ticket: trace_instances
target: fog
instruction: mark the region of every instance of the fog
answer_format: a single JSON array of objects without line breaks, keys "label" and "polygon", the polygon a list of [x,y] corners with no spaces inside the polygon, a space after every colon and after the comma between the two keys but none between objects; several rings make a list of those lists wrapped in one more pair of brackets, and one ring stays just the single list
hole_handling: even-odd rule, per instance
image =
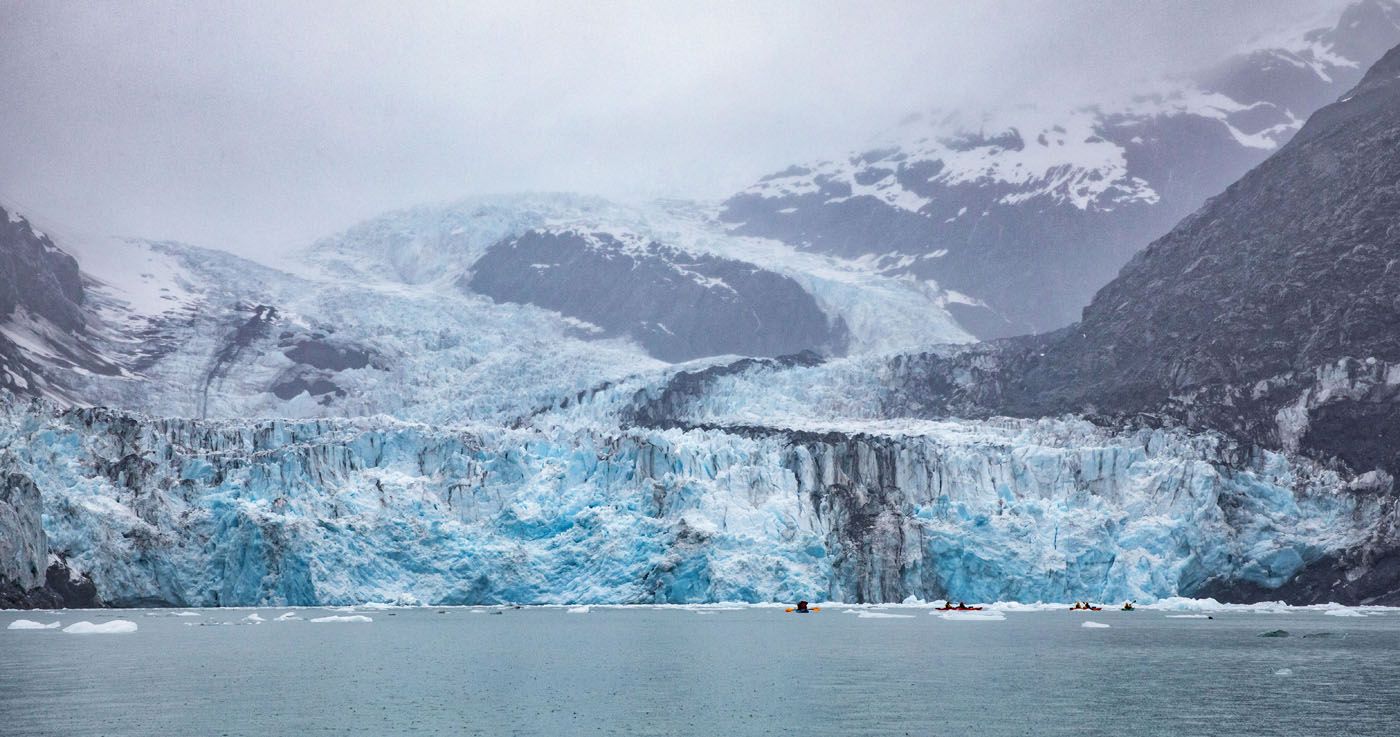
[{"label": "fog", "polygon": [[771,170],[859,146],[909,113],[927,108],[972,109],[1022,102],[1063,104],[1136,88],[1144,79],[1183,73],[1235,50],[1254,37],[1301,25],[1297,15],[1326,12],[1337,2],[964,2],[603,3],[335,3],[129,4],[5,3],[0,37],[0,201],[61,232],[169,238],[266,257],[388,209],[478,194],[525,191],[579,191],[626,199],[653,197],[721,198]]}]

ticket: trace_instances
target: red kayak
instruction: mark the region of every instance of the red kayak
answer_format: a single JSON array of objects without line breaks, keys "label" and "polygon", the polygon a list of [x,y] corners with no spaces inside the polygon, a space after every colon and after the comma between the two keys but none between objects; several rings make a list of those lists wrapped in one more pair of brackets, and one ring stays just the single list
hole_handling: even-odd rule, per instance
[{"label": "red kayak", "polygon": [[936,608],[935,611],[980,611],[985,608],[981,606],[968,606],[950,607],[946,606],[944,607]]},{"label": "red kayak", "polygon": [[1072,607],[1070,611],[1091,611],[1095,612],[1102,611],[1104,607]]}]

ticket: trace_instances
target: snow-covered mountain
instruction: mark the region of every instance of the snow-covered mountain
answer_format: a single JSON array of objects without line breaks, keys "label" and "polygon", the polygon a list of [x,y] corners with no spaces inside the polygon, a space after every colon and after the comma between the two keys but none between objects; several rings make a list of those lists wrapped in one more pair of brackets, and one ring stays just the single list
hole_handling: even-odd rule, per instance
[{"label": "snow-covered mountain", "polygon": [[[488,198],[387,214],[329,238],[272,268],[224,253],[175,243],[105,240],[56,243],[13,214],[0,242],[0,360],[0,606],[401,602],[684,602],[720,600],[1101,599],[1195,596],[1400,603],[1396,441],[1400,280],[1395,280],[1400,52],[1394,49],[1342,100],[1319,111],[1274,155],[1132,260],[1071,330],[969,346],[955,307],[976,301],[912,273],[942,255],[854,258],[729,231],[703,206],[670,202],[638,208],[570,194]],[[1096,197],[1145,204],[1141,191],[1088,181]]]},{"label": "snow-covered mountain", "polygon": [[1087,301],[1133,254],[1284,144],[1314,110],[1336,99],[1359,80],[1363,72],[1400,39],[1400,5],[1392,0],[1363,0],[1347,7],[1334,24],[1262,40],[1238,55],[1181,79],[1168,80],[1124,100],[1103,99],[1075,109],[1046,109],[1014,104],[982,114],[938,112],[912,118],[865,150],[829,160],[797,165],[766,177],[726,201],[719,216],[739,233],[775,238],[808,251],[872,259],[890,272],[931,280],[954,296],[948,307],[961,326],[983,339],[1055,329],[1075,321]]}]

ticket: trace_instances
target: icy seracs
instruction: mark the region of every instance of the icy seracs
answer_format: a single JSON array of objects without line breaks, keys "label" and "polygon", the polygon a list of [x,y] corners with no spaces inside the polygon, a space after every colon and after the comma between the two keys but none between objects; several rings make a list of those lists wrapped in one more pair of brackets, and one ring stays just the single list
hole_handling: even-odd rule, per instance
[{"label": "icy seracs", "polygon": [[0,409],[0,445],[6,470],[43,488],[43,530],[22,527],[28,544],[61,553],[73,568],[92,576],[107,603],[167,603],[177,605],[337,605],[371,601],[440,604],[513,602],[580,603],[817,600],[894,603],[910,597],[975,601],[1150,600],[1193,593],[1214,576],[1278,585],[1309,561],[1366,537],[1375,497],[1347,492],[1332,471],[1266,451],[1238,459],[1239,450],[1220,437],[1172,430],[1107,431],[1081,420],[866,423],[861,430],[620,428],[593,422],[438,428],[389,419],[230,421],[152,419],[105,410],[55,411],[37,403]]}]

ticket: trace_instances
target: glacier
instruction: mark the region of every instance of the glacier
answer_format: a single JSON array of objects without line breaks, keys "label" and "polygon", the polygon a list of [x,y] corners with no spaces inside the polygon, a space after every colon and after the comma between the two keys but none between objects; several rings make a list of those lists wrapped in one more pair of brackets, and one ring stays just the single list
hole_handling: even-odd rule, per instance
[{"label": "glacier", "polygon": [[1296,457],[1238,446],[1224,437],[1168,428],[1108,429],[1075,417],[980,421],[848,420],[843,427],[812,420],[807,427],[653,427],[597,420],[644,399],[620,389],[518,428],[495,424],[429,425],[386,417],[255,421],[163,419],[106,409],[60,409],[40,402],[0,404],[0,470],[42,489],[42,526],[11,526],[0,502],[0,538],[50,552],[93,581],[106,604],[171,606],[549,603],[559,604],[813,601],[896,602],[909,598],[978,601],[1154,600],[1198,593],[1216,577],[1279,586],[1310,561],[1361,542],[1382,512],[1377,496],[1351,491],[1335,471]]}]

